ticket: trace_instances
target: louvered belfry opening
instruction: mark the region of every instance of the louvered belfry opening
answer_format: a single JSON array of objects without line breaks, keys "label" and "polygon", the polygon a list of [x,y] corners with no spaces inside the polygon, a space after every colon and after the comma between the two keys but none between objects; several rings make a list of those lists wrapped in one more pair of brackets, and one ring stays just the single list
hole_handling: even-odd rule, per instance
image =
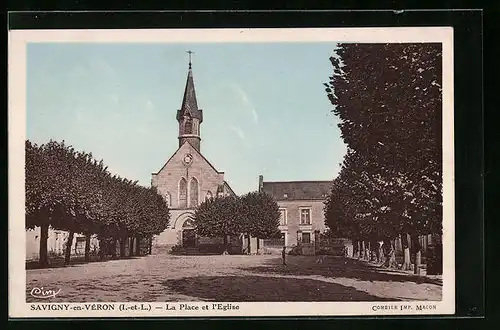
[{"label": "louvered belfry opening", "polygon": [[180,110],[177,111],[177,119],[179,123],[179,148],[186,142],[188,142],[198,151],[200,151],[200,143],[201,139],[200,134],[200,125],[203,120],[203,114],[202,110],[198,108],[197,98],[196,95],[192,68],[190,62],[184,93]]}]

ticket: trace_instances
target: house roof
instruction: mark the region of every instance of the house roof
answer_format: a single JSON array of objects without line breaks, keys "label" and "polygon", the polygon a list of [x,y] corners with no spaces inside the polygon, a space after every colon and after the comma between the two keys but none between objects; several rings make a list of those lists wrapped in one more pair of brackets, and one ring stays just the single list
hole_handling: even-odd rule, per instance
[{"label": "house roof", "polygon": [[279,201],[288,200],[324,200],[329,195],[334,181],[283,181],[281,182],[263,182],[263,191],[269,194]]}]

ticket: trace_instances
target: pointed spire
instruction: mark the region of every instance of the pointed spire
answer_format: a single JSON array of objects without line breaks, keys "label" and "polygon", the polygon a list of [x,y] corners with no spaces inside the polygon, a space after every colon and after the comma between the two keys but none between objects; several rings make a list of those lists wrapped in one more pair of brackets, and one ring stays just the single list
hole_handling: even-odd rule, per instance
[{"label": "pointed spire", "polygon": [[181,109],[181,114],[189,114],[194,117],[198,109],[196,96],[193,75],[191,67],[188,72],[188,74],[184,94]]},{"label": "pointed spire", "polygon": [[192,69],[191,55],[195,53],[191,51],[186,51],[189,55],[189,67],[187,79],[183,99],[182,104],[179,115],[182,116],[188,115],[192,117],[201,119],[201,115],[198,108],[195,90]]}]

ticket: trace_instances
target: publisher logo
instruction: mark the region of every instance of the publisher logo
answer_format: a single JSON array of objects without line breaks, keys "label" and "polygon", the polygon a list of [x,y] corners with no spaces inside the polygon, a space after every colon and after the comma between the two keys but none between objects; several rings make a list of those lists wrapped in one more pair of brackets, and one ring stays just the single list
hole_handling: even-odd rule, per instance
[{"label": "publisher logo", "polygon": [[37,288],[39,287],[34,287],[30,292],[31,296],[35,298],[41,299],[45,299],[54,298],[55,296],[61,292],[61,289],[56,290],[50,289],[46,289],[43,287]]}]

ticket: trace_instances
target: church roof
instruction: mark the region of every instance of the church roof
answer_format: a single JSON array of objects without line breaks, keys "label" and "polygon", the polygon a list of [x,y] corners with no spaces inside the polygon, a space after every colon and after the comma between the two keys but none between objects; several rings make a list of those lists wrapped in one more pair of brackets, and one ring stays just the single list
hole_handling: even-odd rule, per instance
[{"label": "church roof", "polygon": [[202,114],[202,110],[198,109],[198,107],[195,89],[193,75],[191,67],[191,64],[190,64],[182,103],[181,109],[177,111],[177,121],[183,116],[189,116],[193,118],[198,118],[202,123],[203,118]]},{"label": "church roof", "polygon": [[[201,157],[216,173],[220,174],[224,174],[224,172],[222,171],[218,171],[208,160],[204,155],[195,148],[187,141],[182,145],[186,144],[189,144],[197,154],[201,156]],[[178,148],[172,155],[164,164],[158,172],[151,174],[155,175],[161,172],[165,167],[177,153],[181,150],[182,146]]]},{"label": "church roof", "polygon": [[274,197],[277,201],[292,200],[324,200],[329,195],[334,181],[284,181],[282,182],[263,182],[263,191]]},{"label": "church roof", "polygon": [[224,181],[224,184],[232,195],[235,196],[236,196],[236,193],[235,193],[227,182],[228,181]]}]

